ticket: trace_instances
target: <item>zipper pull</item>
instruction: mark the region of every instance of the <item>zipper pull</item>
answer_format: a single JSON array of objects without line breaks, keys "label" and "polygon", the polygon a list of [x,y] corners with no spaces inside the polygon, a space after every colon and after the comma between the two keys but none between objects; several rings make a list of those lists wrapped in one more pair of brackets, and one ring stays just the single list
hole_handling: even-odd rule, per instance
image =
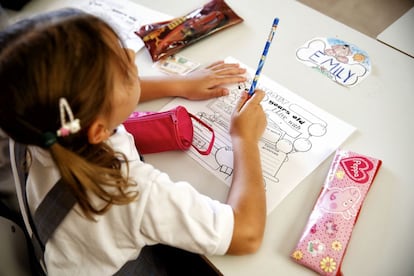
[{"label": "zipper pull", "polygon": [[178,120],[176,115],[175,112],[172,112],[171,115],[172,120],[174,124],[177,124]]}]

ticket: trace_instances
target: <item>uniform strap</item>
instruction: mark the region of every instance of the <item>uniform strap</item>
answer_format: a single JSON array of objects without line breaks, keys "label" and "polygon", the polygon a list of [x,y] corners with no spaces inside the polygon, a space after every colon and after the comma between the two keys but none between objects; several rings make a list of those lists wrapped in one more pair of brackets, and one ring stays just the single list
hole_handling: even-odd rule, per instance
[{"label": "uniform strap", "polygon": [[22,214],[26,229],[31,239],[35,256],[45,274],[46,270],[44,263],[44,254],[45,244],[68,213],[77,201],[67,186],[61,179],[58,181],[48,193],[35,212],[35,216],[31,216],[30,210],[28,204],[26,192],[26,183],[27,175],[26,156],[27,146],[16,142],[11,139],[9,141],[10,156],[14,180],[20,208]]},{"label": "uniform strap", "polygon": [[[76,203],[76,199],[69,187],[60,179],[47,194],[36,210],[32,219],[28,205],[26,193],[26,176],[24,163],[26,159],[26,146],[10,140],[10,151],[14,177],[15,182],[18,193],[20,207],[24,212],[25,223],[31,237],[36,257],[39,261],[44,273],[46,273],[46,269],[44,263],[44,254],[45,246],[48,240]],[[137,259],[129,261],[115,274],[116,276],[125,275],[166,275],[165,268],[158,264],[154,247],[146,247],[143,248]]]},{"label": "uniform strap", "polygon": [[42,244],[45,245],[47,241],[52,235],[57,228],[66,216],[76,203],[76,199],[67,184],[66,186],[64,182],[61,178],[47,194],[39,206],[36,210],[34,216],[34,221],[38,235]]}]

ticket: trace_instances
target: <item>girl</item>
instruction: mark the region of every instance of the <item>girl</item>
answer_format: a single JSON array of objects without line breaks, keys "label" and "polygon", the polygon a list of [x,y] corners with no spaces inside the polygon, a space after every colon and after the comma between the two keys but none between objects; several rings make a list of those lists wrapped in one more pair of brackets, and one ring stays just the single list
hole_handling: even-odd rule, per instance
[{"label": "girl", "polygon": [[247,254],[257,250],[262,240],[266,216],[264,187],[258,147],[258,141],[266,125],[266,118],[260,104],[264,94],[259,90],[249,100],[246,94],[240,98],[233,113],[230,132],[234,151],[234,176],[226,203],[220,203],[199,193],[187,182],[174,182],[165,174],[140,160],[132,136],[121,126],[139,102],[166,96],[178,96],[196,100],[226,95],[227,91],[221,85],[246,80],[240,75],[245,71],[236,65],[218,62],[185,78],[139,79],[133,51],[125,49],[116,33],[104,22],[98,18],[73,9],[65,9],[19,22],[3,31],[0,36],[0,127],[15,141],[28,145],[30,156],[26,191],[30,210],[33,214],[48,192],[61,178],[76,198],[76,204],[69,212],[46,244],[44,257],[48,272],[52,275],[107,275],[116,273],[126,262],[136,259],[145,245],[165,244],[201,254]]}]

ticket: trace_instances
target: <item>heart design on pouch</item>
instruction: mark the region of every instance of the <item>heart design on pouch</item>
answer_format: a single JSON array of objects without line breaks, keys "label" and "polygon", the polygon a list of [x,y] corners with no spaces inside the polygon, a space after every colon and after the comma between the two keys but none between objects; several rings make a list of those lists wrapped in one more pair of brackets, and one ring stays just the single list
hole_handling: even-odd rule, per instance
[{"label": "heart design on pouch", "polygon": [[373,169],[373,164],[369,159],[359,156],[361,157],[351,157],[342,159],[340,162],[347,176],[352,180],[356,182],[361,184],[366,183],[369,179],[369,177],[368,172]]}]

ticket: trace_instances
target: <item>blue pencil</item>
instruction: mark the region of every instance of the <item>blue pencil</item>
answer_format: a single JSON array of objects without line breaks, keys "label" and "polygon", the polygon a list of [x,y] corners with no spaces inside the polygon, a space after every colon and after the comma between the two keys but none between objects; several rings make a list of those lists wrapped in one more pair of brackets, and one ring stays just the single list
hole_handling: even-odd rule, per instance
[{"label": "blue pencil", "polygon": [[255,90],[265,61],[269,48],[270,45],[273,39],[273,37],[279,22],[279,18],[275,18],[269,35],[267,40],[260,60],[256,71],[255,76],[252,82],[252,84],[248,93],[250,97],[251,96],[253,95]]}]

